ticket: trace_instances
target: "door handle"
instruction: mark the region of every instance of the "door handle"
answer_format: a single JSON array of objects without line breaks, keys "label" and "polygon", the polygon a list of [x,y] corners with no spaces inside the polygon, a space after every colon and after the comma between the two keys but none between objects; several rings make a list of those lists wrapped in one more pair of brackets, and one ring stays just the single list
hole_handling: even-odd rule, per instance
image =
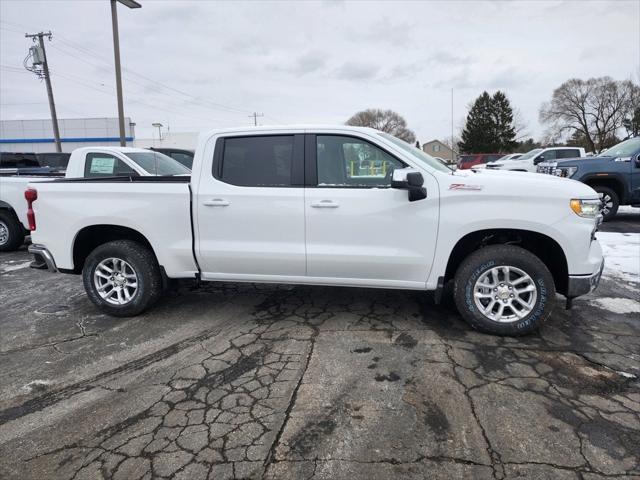
[{"label": "door handle", "polygon": [[230,202],[227,200],[219,198],[215,198],[215,199],[208,200],[203,202],[203,205],[208,206],[217,206],[222,207],[229,206]]},{"label": "door handle", "polygon": [[311,207],[316,208],[338,208],[339,204],[331,200],[322,200],[322,201],[311,203]]}]

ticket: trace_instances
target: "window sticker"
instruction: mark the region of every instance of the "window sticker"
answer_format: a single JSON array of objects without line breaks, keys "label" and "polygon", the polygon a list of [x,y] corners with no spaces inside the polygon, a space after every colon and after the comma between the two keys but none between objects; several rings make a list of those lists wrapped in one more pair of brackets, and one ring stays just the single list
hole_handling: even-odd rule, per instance
[{"label": "window sticker", "polygon": [[90,173],[95,174],[113,174],[115,162],[115,158],[111,157],[97,158],[93,157],[90,169]]}]

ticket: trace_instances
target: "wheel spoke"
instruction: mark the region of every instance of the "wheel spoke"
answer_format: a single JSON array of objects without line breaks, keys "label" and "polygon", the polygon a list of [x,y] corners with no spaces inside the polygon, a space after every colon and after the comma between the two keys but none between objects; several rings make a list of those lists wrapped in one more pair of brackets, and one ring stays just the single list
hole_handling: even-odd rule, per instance
[{"label": "wheel spoke", "polygon": [[516,289],[515,291],[519,294],[535,291],[536,289],[534,285],[529,285],[525,287],[520,289]]},{"label": "wheel spoke", "polygon": [[494,294],[490,293],[476,292],[474,294],[476,298],[492,298]]}]

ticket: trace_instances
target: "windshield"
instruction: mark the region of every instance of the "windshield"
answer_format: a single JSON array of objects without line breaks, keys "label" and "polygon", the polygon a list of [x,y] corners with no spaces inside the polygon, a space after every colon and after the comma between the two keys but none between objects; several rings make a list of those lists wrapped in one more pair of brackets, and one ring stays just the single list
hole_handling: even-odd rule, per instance
[{"label": "windshield", "polygon": [[524,160],[529,159],[534,157],[543,151],[543,149],[537,148],[539,149],[534,149],[526,153],[518,158],[518,160]]},{"label": "windshield", "polygon": [[146,151],[148,152],[133,152],[125,153],[126,155],[145,171],[152,175],[165,176],[186,175],[190,175],[191,171],[175,160],[163,154],[156,152]]},{"label": "windshield", "polygon": [[415,147],[393,136],[384,132],[377,132],[377,134],[393,143],[404,151],[408,153],[415,159],[423,163],[436,170],[447,173],[451,173],[453,171],[442,162],[423,152],[422,150]]},{"label": "windshield", "polygon": [[640,150],[640,137],[635,137],[622,142],[602,152],[597,156],[602,157],[621,157],[619,158],[629,157],[635,153],[636,151]]}]

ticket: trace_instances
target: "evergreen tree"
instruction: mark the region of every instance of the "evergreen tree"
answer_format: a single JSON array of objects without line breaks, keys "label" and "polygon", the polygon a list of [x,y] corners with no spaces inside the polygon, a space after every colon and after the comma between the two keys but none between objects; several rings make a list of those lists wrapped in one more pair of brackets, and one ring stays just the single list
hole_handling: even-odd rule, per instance
[{"label": "evergreen tree", "polygon": [[513,112],[509,100],[503,92],[497,91],[492,97],[486,90],[476,99],[469,112],[462,134],[459,146],[462,152],[469,153],[492,153],[509,152],[513,150],[517,144],[515,140],[516,134],[514,124]]},{"label": "evergreen tree", "polygon": [[493,119],[495,123],[493,145],[496,149],[495,152],[511,152],[515,147],[517,143],[515,140],[516,136],[516,130],[515,132],[513,110],[507,97],[503,92],[497,91],[492,98]]}]

